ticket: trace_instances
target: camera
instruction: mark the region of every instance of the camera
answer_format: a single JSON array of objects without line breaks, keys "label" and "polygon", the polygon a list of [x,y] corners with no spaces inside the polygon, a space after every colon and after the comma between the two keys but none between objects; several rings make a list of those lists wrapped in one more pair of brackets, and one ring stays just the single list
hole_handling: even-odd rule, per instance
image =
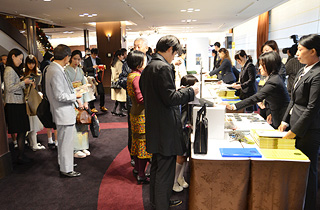
[{"label": "camera", "polygon": [[299,40],[298,35],[292,35],[289,37],[293,40],[294,44],[289,48],[283,48],[282,51],[283,54],[287,54],[288,50],[289,52],[292,57],[293,56],[295,55],[297,51],[298,43]]}]

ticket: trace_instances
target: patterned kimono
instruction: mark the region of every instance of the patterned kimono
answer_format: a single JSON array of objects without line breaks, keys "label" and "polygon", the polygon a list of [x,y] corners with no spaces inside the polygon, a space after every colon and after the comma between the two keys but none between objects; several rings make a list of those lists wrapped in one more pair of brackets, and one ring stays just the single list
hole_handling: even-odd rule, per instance
[{"label": "patterned kimono", "polygon": [[[140,159],[144,159],[151,158],[153,154],[151,154],[146,151],[146,147],[145,124],[145,110],[143,100],[139,86],[139,81],[141,73],[137,70],[133,70],[128,76],[127,81],[127,90],[132,102],[132,107],[130,111],[130,118],[132,134],[132,140],[131,155],[136,156]],[[137,95],[141,95],[138,99]]]}]

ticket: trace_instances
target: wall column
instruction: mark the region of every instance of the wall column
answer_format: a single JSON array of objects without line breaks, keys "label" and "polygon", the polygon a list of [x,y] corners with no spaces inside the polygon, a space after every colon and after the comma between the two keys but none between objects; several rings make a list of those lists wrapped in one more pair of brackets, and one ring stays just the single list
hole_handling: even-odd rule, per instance
[{"label": "wall column", "polygon": [[106,91],[106,93],[110,93],[111,74],[111,70],[110,65],[111,67],[112,56],[116,50],[120,49],[122,45],[121,44],[122,39],[121,26],[121,22],[103,22],[99,23],[96,23],[97,48],[99,49],[99,57],[100,57],[103,64],[107,67],[105,71],[103,81],[103,85]]},{"label": "wall column", "polygon": [[28,53],[30,54],[37,55],[37,48],[36,39],[37,41],[36,32],[36,25],[35,20],[30,18],[26,18],[27,34],[27,43]]},{"label": "wall column", "polygon": [[[7,131],[5,119],[4,109],[3,100],[0,99],[0,179],[6,176],[11,173],[12,169],[12,165],[11,154],[9,150],[7,135]],[[2,95],[2,91],[0,87],[0,96]]]},{"label": "wall column", "polygon": [[89,41],[89,30],[88,29],[84,29],[84,47],[85,49],[90,48]]}]

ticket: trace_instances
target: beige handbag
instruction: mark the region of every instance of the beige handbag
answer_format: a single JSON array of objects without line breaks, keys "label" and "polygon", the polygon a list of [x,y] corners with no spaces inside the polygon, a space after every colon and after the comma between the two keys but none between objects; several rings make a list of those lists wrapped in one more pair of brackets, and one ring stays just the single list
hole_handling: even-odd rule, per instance
[{"label": "beige handbag", "polygon": [[42,99],[37,90],[30,85],[29,89],[26,95],[26,104],[27,114],[30,116],[35,116],[37,112],[37,109],[42,100]]}]

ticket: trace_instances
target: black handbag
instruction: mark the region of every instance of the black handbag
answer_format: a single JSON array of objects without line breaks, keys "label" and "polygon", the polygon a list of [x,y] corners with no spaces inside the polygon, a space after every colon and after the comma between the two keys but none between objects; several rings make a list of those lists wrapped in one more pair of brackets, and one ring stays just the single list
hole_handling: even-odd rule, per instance
[{"label": "black handbag", "polygon": [[42,100],[37,109],[37,112],[36,112],[39,119],[45,128],[56,128],[56,126],[53,120],[52,114],[50,110],[50,104],[46,95],[45,88],[45,76],[47,69],[48,68],[45,68],[43,73],[42,88],[43,92],[43,96]]},{"label": "black handbag", "polygon": [[194,154],[207,154],[208,144],[208,121],[206,117],[206,110],[207,104],[204,104],[201,109],[197,112],[196,125],[195,135],[194,144]]},{"label": "black handbag", "polygon": [[112,81],[111,84],[111,88],[116,89],[121,89],[122,88],[119,83],[119,80],[115,82]]},{"label": "black handbag", "polygon": [[91,120],[90,129],[91,133],[94,138],[98,138],[100,133],[100,126],[99,121],[96,115],[95,114],[94,112],[93,114],[89,108],[87,111],[92,117]]}]

